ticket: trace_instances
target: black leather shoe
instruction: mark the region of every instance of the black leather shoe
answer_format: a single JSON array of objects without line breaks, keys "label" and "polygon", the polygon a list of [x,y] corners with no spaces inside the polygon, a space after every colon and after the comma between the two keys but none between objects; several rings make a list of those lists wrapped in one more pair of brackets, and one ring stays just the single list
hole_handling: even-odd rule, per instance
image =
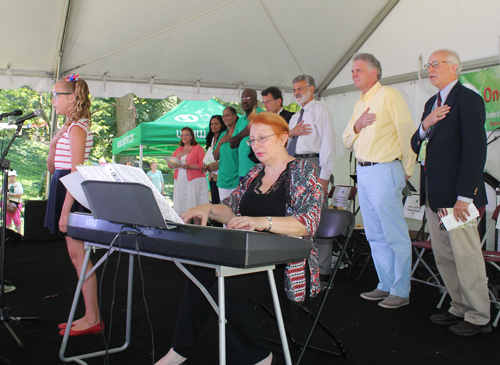
[{"label": "black leather shoe", "polygon": [[479,333],[488,333],[492,331],[490,323],[483,325],[477,325],[466,321],[463,321],[453,326],[449,326],[449,332],[457,335],[464,336],[471,336],[475,335]]},{"label": "black leather shoe", "polygon": [[445,325],[449,326],[458,324],[458,323],[463,321],[463,318],[459,317],[456,316],[447,311],[448,312],[446,312],[442,314],[434,314],[430,316],[430,321],[436,324],[441,325]]}]

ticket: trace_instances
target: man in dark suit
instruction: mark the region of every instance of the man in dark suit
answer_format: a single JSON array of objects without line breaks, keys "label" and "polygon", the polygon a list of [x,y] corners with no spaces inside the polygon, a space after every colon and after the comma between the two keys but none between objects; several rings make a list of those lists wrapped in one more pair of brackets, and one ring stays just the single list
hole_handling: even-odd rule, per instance
[{"label": "man in dark suit", "polygon": [[448,231],[440,229],[438,209],[453,207],[453,213],[456,220],[465,222],[469,212],[469,204],[474,203],[477,208],[485,206],[487,201],[482,175],[486,159],[485,108],[483,100],[478,94],[463,86],[458,80],[461,69],[460,59],[456,51],[440,50],[433,53],[425,66],[428,70],[430,82],[439,89],[438,94],[427,101],[420,126],[412,138],[412,148],[421,162],[421,202],[426,204],[425,210],[437,266],[452,300],[450,309],[446,313],[433,315],[429,318],[433,323],[450,326],[449,331],[457,335],[468,336],[491,331],[490,320],[490,308],[485,267],[476,222],[465,228],[459,228]]},{"label": "man in dark suit", "polygon": [[284,118],[288,124],[294,113],[288,111],[284,109],[282,105],[283,99],[281,91],[276,87],[272,86],[262,91],[261,94],[263,98],[263,103],[267,111],[278,114]]}]

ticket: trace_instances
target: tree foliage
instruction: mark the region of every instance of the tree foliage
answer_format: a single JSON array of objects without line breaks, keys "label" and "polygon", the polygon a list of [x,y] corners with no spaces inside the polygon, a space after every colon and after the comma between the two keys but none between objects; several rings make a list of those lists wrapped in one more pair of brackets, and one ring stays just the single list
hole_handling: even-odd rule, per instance
[{"label": "tree foliage", "polygon": [[[18,170],[19,179],[25,188],[29,197],[43,196],[44,190],[44,180],[42,176],[46,170],[46,161],[50,136],[49,128],[51,117],[51,93],[39,93],[27,87],[23,87],[15,90],[0,90],[0,112],[9,112],[19,108],[26,114],[36,109],[43,109],[48,117],[44,118],[34,119],[24,123],[28,128],[23,129],[23,137],[20,142],[16,142],[8,157],[12,156],[13,168]],[[90,161],[97,162],[102,156],[110,162],[112,155],[112,140],[117,137],[116,98],[91,97],[92,130],[94,138],[94,144],[90,157]],[[175,96],[171,96],[163,100],[139,98],[134,96],[134,107],[136,115],[135,126],[141,123],[155,121],[182,102]],[[215,100],[225,106],[230,106],[235,108],[238,114],[245,114],[239,103],[226,102],[214,97]],[[157,158],[158,168],[166,174],[171,181],[170,170],[164,160]],[[301,109],[295,102],[283,108],[294,112]],[[13,131],[9,130],[5,133],[4,141],[8,142]],[[64,116],[58,116],[58,127],[65,121]],[[151,159],[145,158],[146,169]],[[259,100],[259,106],[263,108],[262,104]]]}]

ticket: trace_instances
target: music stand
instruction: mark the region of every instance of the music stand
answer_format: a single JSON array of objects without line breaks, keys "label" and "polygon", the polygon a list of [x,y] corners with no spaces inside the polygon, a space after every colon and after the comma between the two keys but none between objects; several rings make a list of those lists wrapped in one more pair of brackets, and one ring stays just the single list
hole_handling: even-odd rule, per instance
[{"label": "music stand", "polygon": [[[147,227],[168,228],[166,223],[155,199],[151,188],[142,184],[133,182],[124,182],[98,181],[88,180],[81,183],[82,187],[90,206],[94,218],[121,224],[146,226]],[[133,210],[129,208],[133,206]]]}]

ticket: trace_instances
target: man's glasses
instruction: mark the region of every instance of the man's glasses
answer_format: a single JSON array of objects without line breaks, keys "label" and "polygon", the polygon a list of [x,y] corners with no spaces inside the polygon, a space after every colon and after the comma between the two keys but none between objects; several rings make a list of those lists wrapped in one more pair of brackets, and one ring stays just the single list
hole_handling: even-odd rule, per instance
[{"label": "man's glasses", "polygon": [[250,97],[242,97],[239,99],[243,101],[244,100],[256,100],[256,98]]},{"label": "man's glasses", "polygon": [[59,95],[71,95],[72,93],[57,92],[53,92],[53,99],[56,100],[57,100]]},{"label": "man's glasses", "polygon": [[258,137],[254,139],[250,139],[246,141],[247,145],[250,146],[251,146],[256,142],[260,144],[262,144],[266,142],[268,138],[275,135],[276,134],[272,134],[272,135]]},{"label": "man's glasses", "polygon": [[292,91],[293,93],[298,92],[302,93],[303,92],[307,90],[309,88],[307,87],[300,87],[296,89],[292,89]]},{"label": "man's glasses", "polygon": [[436,68],[438,67],[440,63],[452,63],[448,61],[433,61],[435,62],[428,63],[424,65],[424,69],[426,70],[430,68],[432,65],[432,68]]}]

